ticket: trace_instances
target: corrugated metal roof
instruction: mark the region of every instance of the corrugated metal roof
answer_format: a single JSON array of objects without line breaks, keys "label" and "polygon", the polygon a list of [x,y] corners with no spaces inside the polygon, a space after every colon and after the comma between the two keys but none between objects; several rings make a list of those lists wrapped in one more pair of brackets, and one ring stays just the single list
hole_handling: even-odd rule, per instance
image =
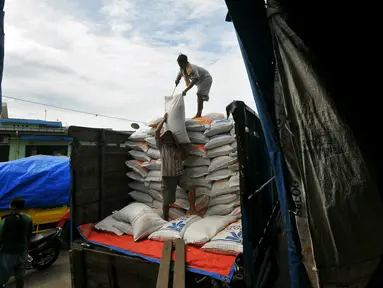
[{"label": "corrugated metal roof", "polygon": [[13,118],[10,118],[6,119],[0,119],[0,125],[1,127],[2,123],[8,123],[23,124],[40,125],[50,127],[55,127],[62,128],[62,122],[58,122],[39,120],[25,119]]}]

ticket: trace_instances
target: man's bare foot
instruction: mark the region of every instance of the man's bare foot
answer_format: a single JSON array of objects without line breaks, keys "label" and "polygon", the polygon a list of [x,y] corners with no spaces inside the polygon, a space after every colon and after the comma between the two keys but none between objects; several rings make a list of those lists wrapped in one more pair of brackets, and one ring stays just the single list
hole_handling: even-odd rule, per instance
[{"label": "man's bare foot", "polygon": [[192,118],[192,119],[201,118],[202,116],[197,114],[197,115]]},{"label": "man's bare foot", "polygon": [[189,209],[186,214],[187,216],[198,215],[199,215],[198,211],[197,211],[194,209]]}]

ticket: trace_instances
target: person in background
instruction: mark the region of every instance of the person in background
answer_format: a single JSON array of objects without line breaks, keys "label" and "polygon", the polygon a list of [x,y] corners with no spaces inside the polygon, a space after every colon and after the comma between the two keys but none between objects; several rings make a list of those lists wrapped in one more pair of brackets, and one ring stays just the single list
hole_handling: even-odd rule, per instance
[{"label": "person in background", "polygon": [[189,63],[186,55],[180,54],[177,59],[178,64],[180,68],[180,71],[177,76],[175,82],[177,87],[182,77],[184,78],[187,88],[181,93],[184,97],[190,89],[195,85],[198,88],[197,93],[197,113],[194,118],[201,117],[203,109],[203,103],[209,101],[209,94],[212,84],[212,78],[209,72],[205,69],[196,65]]},{"label": "person in background", "polygon": [[10,213],[4,216],[0,223],[0,287],[3,287],[8,281],[11,276],[15,276],[16,288],[24,288],[24,277],[26,266],[26,261],[28,254],[28,247],[32,236],[33,226],[32,218],[27,214],[19,212],[24,208],[25,202],[24,198],[14,198],[10,204]]},{"label": "person in background", "polygon": [[167,130],[161,136],[161,131],[165,122],[167,121],[168,114],[166,113],[156,129],[155,134],[156,143],[161,155],[162,188],[163,198],[163,212],[164,220],[168,221],[170,205],[174,203],[176,199],[176,194],[177,186],[183,187],[188,193],[188,197],[190,205],[189,215],[193,215],[196,214],[195,205],[196,198],[195,189],[188,189],[182,184],[181,177],[183,173],[183,162],[188,154],[189,144],[179,144],[171,131]]}]

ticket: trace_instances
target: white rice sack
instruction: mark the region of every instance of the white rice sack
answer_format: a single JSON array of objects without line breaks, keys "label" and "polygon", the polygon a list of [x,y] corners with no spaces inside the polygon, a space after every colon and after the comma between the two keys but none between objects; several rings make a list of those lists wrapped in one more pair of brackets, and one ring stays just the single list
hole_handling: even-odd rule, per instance
[{"label": "white rice sack", "polygon": [[232,175],[233,172],[229,169],[228,168],[224,168],[210,173],[206,176],[206,180],[211,181],[216,181],[228,178]]},{"label": "white rice sack", "polygon": [[170,205],[173,207],[181,209],[188,210],[190,206],[190,204],[188,200],[186,199],[178,198],[180,199],[176,199],[176,201],[172,204]]},{"label": "white rice sack", "polygon": [[152,161],[143,162],[141,166],[144,168],[145,168],[149,170],[161,170],[161,159],[157,159],[159,160],[150,160]]},{"label": "white rice sack", "polygon": [[135,150],[131,150],[130,152],[129,150],[129,154],[136,160],[145,161],[143,162],[147,161],[150,161],[151,159],[151,158],[147,156],[145,152]]},{"label": "white rice sack", "polygon": [[212,112],[214,113],[209,113],[203,116],[203,118],[208,119],[212,121],[217,120],[221,120],[226,118],[224,114],[222,113],[218,113]]},{"label": "white rice sack", "polygon": [[151,182],[145,181],[144,183],[145,187],[146,187],[153,190],[160,191],[161,193],[162,189],[162,182]]},{"label": "white rice sack", "polygon": [[232,146],[227,144],[216,148],[210,149],[207,152],[207,158],[215,158],[221,156],[226,156],[230,155],[233,150]]},{"label": "white rice sack", "polygon": [[139,142],[144,142],[147,137],[148,139],[148,135],[147,132],[143,131],[135,131],[129,138],[130,141]]},{"label": "white rice sack", "polygon": [[210,127],[211,120],[209,119],[204,119],[202,116],[201,118],[191,119],[187,119],[185,122],[186,129],[189,131],[203,132],[208,128]]},{"label": "white rice sack", "polygon": [[162,209],[156,208],[152,208],[153,212],[160,216],[162,219],[163,217],[163,209],[161,208]]},{"label": "white rice sack", "polygon": [[230,132],[231,135],[236,136],[235,129],[235,127],[233,127]]},{"label": "white rice sack", "polygon": [[[156,190],[151,189],[150,188],[148,192],[151,197],[155,200],[159,201],[163,201],[163,197],[162,193]],[[152,183],[154,183],[153,181]]]},{"label": "white rice sack", "polygon": [[239,162],[237,162],[229,166],[229,169],[233,171],[239,171]]},{"label": "white rice sack", "polygon": [[116,228],[125,234],[129,235],[133,235],[133,232],[131,224],[125,222],[119,221],[117,221],[116,224],[113,225],[114,228]]},{"label": "white rice sack", "polygon": [[182,176],[182,181],[186,187],[191,187],[189,188],[196,187],[205,187],[211,189],[212,187],[212,182],[205,179],[205,177],[193,178],[189,178],[185,175]]},{"label": "white rice sack", "polygon": [[144,164],[143,163],[142,161],[136,160],[129,160],[125,162],[126,166],[139,174],[143,177],[146,177],[148,172],[148,170],[140,165]]},{"label": "white rice sack", "polygon": [[222,204],[211,206],[210,205],[206,212],[206,215],[227,215],[231,213],[234,209],[235,207],[234,203],[231,203],[227,204]]},{"label": "white rice sack", "polygon": [[204,146],[205,145],[196,144],[192,144],[191,149],[189,153],[189,155],[192,155],[201,157],[206,158],[207,154],[206,149]]},{"label": "white rice sack", "polygon": [[237,150],[237,141],[233,141],[235,142],[231,143],[231,147],[235,150]]},{"label": "white rice sack", "polygon": [[222,231],[217,234],[212,240],[204,245],[201,249],[202,251],[207,252],[219,254],[232,255],[236,256],[238,254],[243,252],[243,247],[242,240],[243,242],[242,230],[242,226],[240,221],[236,221],[238,222],[233,223],[228,226]]},{"label": "white rice sack", "polygon": [[159,215],[152,211],[143,210],[142,212],[137,215],[136,216],[131,222],[133,231],[133,237],[134,241],[138,241],[138,240],[146,238],[149,235],[161,228],[167,222],[160,217]]},{"label": "white rice sack", "polygon": [[230,177],[229,182],[229,187],[238,187],[240,184],[240,177],[239,173],[238,173],[234,174],[234,175]]},{"label": "white rice sack", "polygon": [[156,149],[158,149],[157,144],[155,137],[149,137],[145,139],[145,140],[149,147]]},{"label": "white rice sack", "polygon": [[210,197],[215,197],[219,195],[222,195],[236,192],[240,190],[240,187],[238,186],[230,187],[229,184],[229,180],[225,179],[223,180],[221,180],[214,182],[210,191]]},{"label": "white rice sack", "polygon": [[207,166],[209,166],[211,161],[208,159],[201,157],[193,155],[191,156],[189,156],[184,162],[184,166],[189,167]]},{"label": "white rice sack", "polygon": [[149,205],[149,206],[153,208],[154,209],[162,209],[163,207],[163,201],[155,200]]},{"label": "white rice sack", "polygon": [[151,170],[150,172],[149,170],[147,177],[145,178],[145,182],[162,182],[162,174],[160,170]]},{"label": "white rice sack", "polygon": [[238,158],[238,152],[236,151],[231,153],[230,152],[229,156],[234,158]]},{"label": "white rice sack", "polygon": [[163,119],[163,117],[158,117],[160,118],[153,119],[148,122],[148,126],[154,128],[156,128]]},{"label": "white rice sack", "polygon": [[236,160],[238,159],[228,156],[220,156],[216,158],[215,158],[212,160],[208,170],[209,173],[225,168],[229,168],[228,167],[238,161]]},{"label": "white rice sack", "polygon": [[129,195],[136,201],[142,203],[151,203],[153,202],[153,198],[148,194],[141,192],[135,191],[131,191],[133,192],[129,192]]},{"label": "white rice sack", "polygon": [[199,123],[195,124],[191,125],[193,124],[191,124],[187,126],[186,127],[187,131],[190,132],[188,131],[200,132],[204,132],[209,126],[209,124],[204,124]]},{"label": "white rice sack", "polygon": [[113,213],[113,218],[117,220],[117,221],[121,221],[129,223],[131,223],[135,216],[142,212],[143,210],[152,212],[154,210],[147,205],[142,203],[134,202],[126,206],[122,209]]},{"label": "white rice sack", "polygon": [[210,124],[210,128],[205,131],[204,134],[209,137],[211,137],[219,134],[228,133],[231,131],[234,125],[234,124],[233,120],[229,119],[224,119],[222,120],[215,120]]},{"label": "white rice sack", "polygon": [[194,178],[199,178],[207,175],[208,174],[208,170],[209,166],[201,166],[199,167],[188,167],[184,169],[184,171],[185,177]]},{"label": "white rice sack", "polygon": [[230,193],[232,194],[227,194],[216,196],[218,197],[211,198],[209,202],[209,206],[213,206],[223,204],[228,204],[233,203],[239,199],[239,195],[236,193]]},{"label": "white rice sack", "polygon": [[184,236],[184,240],[186,244],[192,244],[197,246],[201,246],[213,238],[216,234],[224,229],[228,225],[236,221],[238,217],[232,216],[208,216],[191,224],[186,230]]},{"label": "white rice sack", "polygon": [[201,219],[201,217],[194,215],[193,216],[189,216],[181,217],[175,220],[169,222],[165,224],[157,231],[153,233],[148,237],[150,240],[161,241],[174,240],[178,239],[182,239],[185,232],[190,225],[196,221],[197,221]]},{"label": "white rice sack", "polygon": [[186,211],[181,209],[171,207],[169,210],[169,218],[170,220],[174,220],[179,218],[181,217],[185,217],[186,215]]},{"label": "white rice sack", "polygon": [[190,141],[186,130],[185,123],[185,111],[184,98],[181,93],[173,97],[165,97],[165,109],[168,114],[166,125],[167,129],[171,131],[176,138],[178,143],[182,144],[186,143],[190,143]]},{"label": "white rice sack", "polygon": [[219,147],[224,145],[233,143],[235,141],[235,137],[229,134],[220,134],[222,135],[213,136],[205,146],[206,149],[211,149]]},{"label": "white rice sack", "polygon": [[102,231],[105,231],[113,233],[119,236],[123,235],[123,232],[120,230],[114,227],[114,226],[118,221],[112,216],[114,215],[110,215],[95,225],[95,229]]},{"label": "white rice sack", "polygon": [[209,204],[209,199],[210,199],[207,195],[203,195],[201,196],[196,198],[195,207],[196,211],[204,213],[207,209]]},{"label": "white rice sack", "polygon": [[143,152],[147,152],[148,150],[148,144],[145,142],[138,142],[128,141],[124,144],[129,147],[135,150],[141,151]]},{"label": "white rice sack", "polygon": [[240,206],[236,206],[233,211],[228,215],[233,216],[234,216],[238,218],[241,218],[242,217],[241,208]]},{"label": "white rice sack", "polygon": [[139,173],[132,171],[130,172],[129,172],[125,175],[127,176],[131,179],[139,182],[144,182],[144,177],[142,177]]},{"label": "white rice sack", "polygon": [[145,162],[143,162],[141,166],[144,168],[148,169],[149,170],[161,170],[161,159],[157,159],[159,160],[152,160]]},{"label": "white rice sack", "polygon": [[206,136],[205,136],[203,132],[192,131],[188,131],[188,135],[191,142],[191,143],[198,144],[206,144],[209,140],[210,139]]},{"label": "white rice sack", "polygon": [[147,156],[151,158],[152,159],[156,160],[160,159],[160,151],[158,149],[150,148],[149,148],[147,152],[146,151]]},{"label": "white rice sack", "polygon": [[201,196],[206,195],[210,197],[211,194],[212,196],[211,189],[204,187],[197,187],[196,190],[196,197],[200,197]]},{"label": "white rice sack", "polygon": [[176,199],[188,199],[188,195],[185,190],[179,187],[177,187],[176,194]]},{"label": "white rice sack", "polygon": [[128,186],[134,191],[142,192],[145,193],[149,194],[149,188],[147,188],[144,184],[144,183],[133,181],[129,183],[128,182]]}]

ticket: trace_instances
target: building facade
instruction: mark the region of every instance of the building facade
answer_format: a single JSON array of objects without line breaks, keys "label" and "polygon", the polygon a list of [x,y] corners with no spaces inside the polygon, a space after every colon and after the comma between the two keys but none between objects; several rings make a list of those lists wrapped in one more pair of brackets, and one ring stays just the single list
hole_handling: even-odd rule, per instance
[{"label": "building facade", "polygon": [[70,156],[70,143],[72,139],[67,136],[67,129],[63,127],[61,122],[44,121],[40,120],[20,119],[11,118],[9,119],[0,119],[0,162],[15,160],[35,155],[45,155]]}]

